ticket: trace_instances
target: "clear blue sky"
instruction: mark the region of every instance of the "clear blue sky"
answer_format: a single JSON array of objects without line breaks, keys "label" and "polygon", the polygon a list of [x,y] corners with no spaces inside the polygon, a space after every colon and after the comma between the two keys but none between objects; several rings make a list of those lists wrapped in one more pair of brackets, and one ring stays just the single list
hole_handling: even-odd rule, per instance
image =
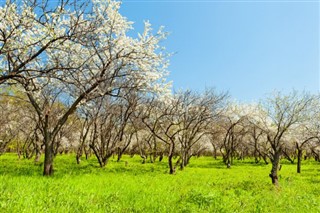
[{"label": "clear blue sky", "polygon": [[246,102],[258,100],[274,90],[290,91],[294,89],[315,92],[319,91],[319,1],[257,1],[166,1],[162,0],[154,1],[145,1],[123,0],[121,13],[130,20],[135,22],[134,28],[141,31],[143,20],[149,20],[156,30],[161,25],[165,26],[170,35],[164,44],[169,52],[177,52],[171,59],[169,79],[173,81],[175,89],[183,88],[201,91],[206,87],[213,87],[223,91],[228,90],[233,98]]}]

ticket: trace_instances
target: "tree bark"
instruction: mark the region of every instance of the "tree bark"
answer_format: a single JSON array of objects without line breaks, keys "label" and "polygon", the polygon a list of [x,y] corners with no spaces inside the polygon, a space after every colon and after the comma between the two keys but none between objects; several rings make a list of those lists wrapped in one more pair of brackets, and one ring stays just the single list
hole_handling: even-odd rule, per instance
[{"label": "tree bark", "polygon": [[38,162],[40,161],[41,154],[41,150],[40,152],[39,148],[36,148],[36,153],[35,160],[33,161]]},{"label": "tree bark", "polygon": [[54,152],[54,147],[53,145],[54,141],[54,137],[52,137],[52,135],[48,130],[48,119],[49,121],[48,113],[45,117],[44,133],[45,154],[44,164],[44,168],[43,175],[45,176],[49,176],[53,175],[54,170],[53,170]]},{"label": "tree bark", "polygon": [[81,154],[78,153],[80,152],[77,152],[76,159],[77,164],[80,164],[81,160]]},{"label": "tree bark", "polygon": [[277,186],[278,184],[278,170],[280,162],[281,151],[280,150],[276,150],[273,157],[272,161],[272,165],[271,174],[270,172],[269,176],[271,179],[273,184]]},{"label": "tree bark", "polygon": [[181,156],[180,170],[181,169],[182,171],[187,164],[187,151],[185,150],[183,150],[183,152]]},{"label": "tree bark", "polygon": [[37,133],[35,129],[35,134],[34,132],[35,137],[34,141],[35,151],[36,156],[35,157],[35,162],[39,162],[40,161],[41,153],[41,145],[37,144],[39,143],[39,138]]},{"label": "tree bark", "polygon": [[53,175],[54,170],[53,169],[54,153],[53,146],[52,142],[46,142],[45,148],[45,152],[44,167],[43,175],[45,176],[49,176]]},{"label": "tree bark", "polygon": [[213,157],[216,161],[217,157],[217,149],[214,145],[213,147]]},{"label": "tree bark", "polygon": [[161,162],[163,158],[163,154],[164,155],[161,151],[159,158],[159,162]]},{"label": "tree bark", "polygon": [[302,149],[297,147],[297,173],[301,173],[301,167],[302,153]]},{"label": "tree bark", "polygon": [[117,158],[117,162],[121,162],[120,161],[122,157],[123,153],[120,151],[119,153],[118,151]]},{"label": "tree bark", "polygon": [[170,174],[174,174],[175,173],[175,169],[173,165],[173,161],[174,149],[174,143],[170,143],[170,147],[168,157],[168,162],[170,171],[169,172]]},{"label": "tree bark", "polygon": [[266,165],[270,164],[269,163],[267,159],[267,156],[266,155],[262,155],[262,159],[263,159]]}]

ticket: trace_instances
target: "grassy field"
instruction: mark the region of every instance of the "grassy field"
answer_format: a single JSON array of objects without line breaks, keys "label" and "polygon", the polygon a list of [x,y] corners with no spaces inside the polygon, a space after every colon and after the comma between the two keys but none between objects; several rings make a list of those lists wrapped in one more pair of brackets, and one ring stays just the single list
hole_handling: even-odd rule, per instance
[{"label": "grassy field", "polygon": [[[280,187],[272,187],[268,176],[271,166],[262,164],[254,164],[249,161],[236,162],[232,169],[226,169],[220,160],[214,160],[210,157],[192,158],[190,165],[183,171],[177,171],[177,175],[169,175],[166,162],[161,162],[142,164],[139,155],[132,158],[125,156],[121,162],[112,161],[103,169],[99,168],[97,163],[93,157],[89,161],[83,160],[80,165],[76,165],[74,155],[58,156],[55,161],[55,177],[41,177],[42,169],[41,163],[35,164],[32,160],[18,159],[16,155],[8,154],[0,156],[0,212],[220,212],[267,212],[271,213],[282,212],[320,212],[320,164],[312,161],[304,161],[302,167],[302,174],[296,174],[294,165],[284,162],[280,174]],[[127,160],[129,165],[124,165]]]}]

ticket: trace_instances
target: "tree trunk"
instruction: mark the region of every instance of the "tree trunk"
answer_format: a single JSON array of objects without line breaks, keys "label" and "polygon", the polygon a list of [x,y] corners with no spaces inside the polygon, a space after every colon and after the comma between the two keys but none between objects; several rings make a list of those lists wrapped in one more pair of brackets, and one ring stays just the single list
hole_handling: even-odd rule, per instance
[{"label": "tree trunk", "polygon": [[17,152],[18,158],[20,161],[21,157],[21,153],[20,142],[17,142]]},{"label": "tree trunk", "polygon": [[156,149],[153,149],[151,154],[150,152],[150,159],[151,163],[154,163],[156,160],[158,156],[158,154]]},{"label": "tree trunk", "polygon": [[44,168],[43,175],[45,176],[49,176],[53,175],[54,170],[53,169],[54,151],[54,145],[53,147],[54,140],[54,136],[53,138],[51,132],[48,131],[49,116],[47,115],[45,115],[45,125],[43,130],[44,134],[45,155],[44,164]]},{"label": "tree trunk", "polygon": [[297,147],[297,152],[298,150],[297,157],[297,173],[301,173],[301,167],[302,153],[302,149]]},{"label": "tree trunk", "polygon": [[168,162],[170,171],[169,172],[170,174],[174,174],[175,173],[175,169],[174,168],[172,158],[173,160],[173,155],[169,155],[168,158]]},{"label": "tree trunk", "polygon": [[187,158],[187,151],[183,149],[182,152],[181,159],[180,157],[181,162],[180,164],[180,168],[182,171],[187,164],[186,162]]},{"label": "tree trunk", "polygon": [[140,155],[143,160],[142,159],[142,164],[145,164],[147,159],[146,155],[142,154],[140,154]]},{"label": "tree trunk", "polygon": [[266,165],[270,164],[269,163],[267,159],[267,156],[266,155],[262,155],[262,157]]},{"label": "tree trunk", "polygon": [[279,150],[275,151],[272,161],[272,166],[271,173],[269,175],[270,179],[271,177],[272,182],[274,185],[278,185],[278,170],[280,162],[280,158],[281,152],[282,151]]},{"label": "tree trunk", "polygon": [[168,173],[173,174],[175,173],[175,169],[173,165],[173,161],[174,149],[174,143],[171,142],[170,145],[168,157],[168,161],[170,172]]},{"label": "tree trunk", "polygon": [[183,162],[183,166],[186,167],[189,163],[190,158],[192,157],[192,153],[190,149],[192,148],[190,146],[185,152]]},{"label": "tree trunk", "polygon": [[118,152],[117,158],[117,162],[121,162],[120,161],[122,157],[123,152],[122,154],[122,152]]},{"label": "tree trunk", "polygon": [[163,158],[163,154],[164,155],[161,151],[159,158],[159,162],[161,162]]},{"label": "tree trunk", "polygon": [[232,159],[230,155],[228,155],[226,160],[226,164],[228,169],[231,168],[232,160],[230,159]]},{"label": "tree trunk", "polygon": [[214,145],[213,147],[213,157],[216,161],[217,157],[217,149]]},{"label": "tree trunk", "polygon": [[150,162],[153,163],[154,163],[155,160],[153,152],[152,154],[151,152],[149,156],[150,158]]},{"label": "tree trunk", "polygon": [[78,164],[80,164],[81,160],[81,154],[77,153],[76,156],[77,165]]},{"label": "tree trunk", "polygon": [[101,162],[103,163],[99,165],[101,166],[99,167],[103,168],[107,165],[110,157],[113,156],[113,153],[109,153],[111,154],[108,154],[103,157],[102,158]]},{"label": "tree trunk", "polygon": [[87,148],[84,148],[85,156],[86,160],[88,160],[91,154],[90,152],[90,148],[86,149]]},{"label": "tree trunk", "polygon": [[41,154],[40,150],[36,149],[36,151],[35,162],[39,162],[40,160]]},{"label": "tree trunk", "polygon": [[45,152],[44,167],[43,175],[45,176],[49,176],[53,175],[53,164],[54,156],[54,152],[52,144],[52,142],[46,142],[45,148]]},{"label": "tree trunk", "polygon": [[260,162],[260,157],[259,156],[255,156],[255,162],[256,164]]},{"label": "tree trunk", "polygon": [[83,151],[83,145],[81,144],[78,148],[76,155],[76,158],[77,164],[80,164]]}]

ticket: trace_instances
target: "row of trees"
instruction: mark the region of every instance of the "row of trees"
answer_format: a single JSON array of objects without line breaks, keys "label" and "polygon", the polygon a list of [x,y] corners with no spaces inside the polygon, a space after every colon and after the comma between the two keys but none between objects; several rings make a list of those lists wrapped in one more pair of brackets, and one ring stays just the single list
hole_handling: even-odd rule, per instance
[{"label": "row of trees", "polygon": [[[86,158],[92,155],[96,157],[101,167],[106,166],[110,158],[116,154],[118,162],[124,153],[133,155],[137,154],[141,156],[143,164],[148,160],[153,163],[158,158],[162,160],[163,156],[167,156],[170,174],[174,173],[177,166],[181,169],[187,166],[192,156],[206,155],[221,156],[228,169],[232,166],[234,159],[243,159],[250,156],[257,163],[261,161],[272,164],[272,169],[270,175],[273,183],[278,184],[278,173],[281,156],[294,163],[297,159],[297,172],[301,173],[301,163],[303,155],[307,158],[313,157],[319,161],[320,148],[319,97],[303,93],[293,92],[288,95],[277,93],[258,104],[237,104],[229,100],[227,93],[218,93],[213,90],[208,90],[202,94],[189,91],[180,91],[165,99],[161,99],[154,96],[146,96],[133,92],[123,97],[116,97],[106,96],[94,99],[79,107],[76,113],[72,115],[60,130],[53,142],[52,156],[65,152],[74,152],[79,165],[84,154]],[[2,92],[1,101],[2,112],[1,119],[1,152],[15,149],[19,155],[28,158],[34,157],[38,160],[45,146],[43,133],[36,112],[24,94],[17,95],[14,91]],[[65,104],[57,101],[51,107],[52,119],[58,120],[59,112],[66,108]]]},{"label": "row of trees", "polygon": [[119,161],[124,153],[141,155],[144,163],[149,158],[151,162],[167,156],[170,174],[174,173],[177,166],[182,169],[187,166],[191,157],[213,152],[214,157],[221,155],[225,164],[230,168],[235,158],[253,157],[257,163],[261,160],[272,163],[271,178],[274,184],[278,184],[278,172],[280,160],[282,156],[292,161],[297,156],[298,172],[300,172],[302,154],[314,155],[319,161],[319,98],[310,94],[294,92],[288,95],[277,93],[258,104],[237,104],[230,101],[227,94],[208,89],[202,94],[189,91],[180,91],[172,94],[170,84],[164,79],[167,75],[168,55],[158,43],[167,36],[161,29],[154,33],[147,21],[144,31],[136,36],[130,36],[133,24],[119,13],[120,2],[101,0],[72,1],[64,0],[54,2],[31,0],[16,1],[12,0],[0,6],[0,86],[1,90],[0,103],[0,152],[16,150],[19,156],[40,160],[40,154],[44,154],[44,175],[52,175],[54,158],[59,153],[72,151],[76,154],[77,164],[84,156],[95,155],[101,167],[106,166],[111,156],[117,155]]}]

